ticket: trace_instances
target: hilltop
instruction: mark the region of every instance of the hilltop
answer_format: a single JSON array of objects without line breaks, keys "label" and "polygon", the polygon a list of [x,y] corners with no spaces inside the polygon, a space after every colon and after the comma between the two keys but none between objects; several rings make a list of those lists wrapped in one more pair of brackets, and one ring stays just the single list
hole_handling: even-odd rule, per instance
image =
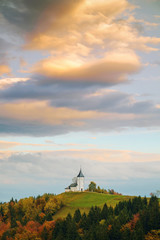
[{"label": "hilltop", "polygon": [[92,206],[104,207],[102,206],[106,203],[109,206],[115,207],[117,203],[124,200],[128,200],[132,198],[131,196],[117,195],[106,194],[93,192],[66,192],[58,195],[56,196],[60,199],[62,199],[63,203],[63,207],[54,215],[54,219],[67,217],[68,213],[69,213],[73,215],[76,209],[80,208],[81,213],[85,212],[87,214]]}]

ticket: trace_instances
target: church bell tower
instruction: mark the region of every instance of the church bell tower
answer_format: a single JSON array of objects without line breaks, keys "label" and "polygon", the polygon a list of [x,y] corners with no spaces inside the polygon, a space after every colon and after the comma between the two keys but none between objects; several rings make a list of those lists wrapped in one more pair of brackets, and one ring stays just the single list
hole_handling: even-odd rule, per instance
[{"label": "church bell tower", "polygon": [[84,190],[84,176],[81,169],[80,170],[80,171],[78,175],[77,176],[77,191],[79,191],[83,192]]}]

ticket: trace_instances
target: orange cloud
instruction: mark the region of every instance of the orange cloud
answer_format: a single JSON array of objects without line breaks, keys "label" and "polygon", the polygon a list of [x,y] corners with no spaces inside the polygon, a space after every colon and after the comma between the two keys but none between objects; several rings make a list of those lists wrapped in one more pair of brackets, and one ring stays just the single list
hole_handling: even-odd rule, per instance
[{"label": "orange cloud", "polygon": [[[80,55],[82,54],[81,50],[78,46],[79,44],[90,50],[95,50],[95,45],[102,49],[102,51],[107,51],[108,48],[113,49],[122,48],[135,49],[139,49],[143,51],[151,51],[155,48],[146,45],[149,43],[154,44],[160,43],[160,38],[149,38],[145,36],[141,36],[139,32],[132,24],[136,22],[144,24],[148,26],[157,26],[157,23],[151,23],[141,19],[136,19],[130,11],[136,8],[126,0],[110,0],[106,1],[102,0],[97,1],[95,0],[80,0],[78,1],[72,1],[55,3],[44,11],[34,31],[34,32],[29,33],[27,40],[28,40],[24,47],[27,49],[39,49],[43,50],[48,49],[54,54],[59,53],[66,57],[66,54],[71,52],[76,52]],[[128,18],[123,19],[122,14],[127,16]],[[97,57],[97,52],[93,55]]]},{"label": "orange cloud", "polygon": [[[112,18],[114,18],[123,12],[127,9],[133,9],[133,5],[129,4],[127,0],[120,0],[122,1],[114,0],[107,0],[109,1],[99,0],[98,2],[94,0],[90,1],[91,0],[82,0],[74,1],[72,0],[68,1],[60,1],[55,3],[51,5],[43,12],[41,17],[40,17],[34,32],[30,33],[28,37],[29,42],[25,46],[25,48],[34,49],[44,49],[53,46],[54,44],[58,45],[56,40],[63,42],[62,38],[68,38],[68,35],[72,35],[74,39],[76,34],[78,35],[79,30],[84,31],[91,29],[89,28],[99,27],[99,25],[105,21],[110,22]],[[62,35],[65,34],[65,36]]]},{"label": "orange cloud", "polygon": [[141,66],[139,59],[134,52],[130,51],[127,52],[121,51],[117,52],[107,52],[105,58],[92,60],[87,62],[83,62],[76,58],[72,60],[73,56],[69,59],[55,58],[51,57],[47,59],[40,61],[32,70],[36,72],[51,77],[56,80],[69,81],[101,82],[112,83],[116,83],[125,81],[127,79],[127,75],[133,73],[137,72]]},{"label": "orange cloud", "polygon": [[[19,122],[27,124],[39,124],[51,126],[65,126],[66,128],[71,127],[79,129],[87,129],[89,130],[91,126],[95,126],[95,130],[103,128],[104,121],[109,124],[114,123],[118,119],[120,125],[124,126],[123,122],[130,121],[143,118],[143,116],[130,113],[122,113],[124,114],[118,113],[103,112],[93,111],[82,111],[76,110],[69,108],[64,107],[62,108],[58,108],[47,105],[49,104],[45,101],[37,101],[33,102],[27,101],[29,102],[24,102],[2,103],[0,106],[1,118]],[[101,124],[102,120],[102,126],[98,126],[97,123]]]},{"label": "orange cloud", "polygon": [[67,123],[68,125],[79,126],[86,124],[83,121],[87,119],[92,119],[101,117],[105,115],[105,113],[99,113],[92,111],[80,111],[67,108],[55,108],[48,105],[46,101],[42,101],[40,102],[23,102],[9,103],[1,104],[0,107],[1,117],[22,121],[35,122],[43,124],[56,125],[63,124]]},{"label": "orange cloud", "polygon": [[142,19],[136,19],[131,11],[136,7],[132,5],[126,0],[98,0],[90,0],[68,1],[69,2],[64,1],[51,5],[45,10],[40,18],[34,31],[28,34],[26,43],[24,47],[26,49],[37,50],[48,50],[50,54],[50,57],[39,62],[31,70],[46,75],[53,78],[53,80],[72,81],[104,82],[109,83],[117,83],[125,81],[130,73],[132,74],[138,71],[141,67],[141,62],[136,53],[135,50],[139,50],[148,52],[159,50],[154,45],[158,45],[160,42],[160,38],[156,37],[152,37],[142,36],[133,23],[141,23],[148,26],[152,26],[157,27],[156,23],[147,22]]},{"label": "orange cloud", "polygon": [[9,149],[14,147],[17,146],[22,145],[19,143],[15,142],[1,141],[0,142],[0,149]]},{"label": "orange cloud", "polygon": [[[52,141],[46,140],[45,142],[47,143],[25,143],[21,142],[7,141],[1,141],[0,139],[0,149],[9,149],[14,148],[18,146],[24,147],[24,146],[37,148],[37,150],[40,146],[42,151],[42,146],[45,149],[49,147],[61,148],[68,147],[66,148],[73,147],[79,147],[83,148],[90,147],[95,147],[95,145],[93,144],[79,144],[73,143],[59,144],[55,143]],[[26,151],[28,152],[31,150]]]},{"label": "orange cloud", "polygon": [[11,69],[6,65],[0,65],[0,76],[4,74],[10,75],[9,74],[11,73]]}]

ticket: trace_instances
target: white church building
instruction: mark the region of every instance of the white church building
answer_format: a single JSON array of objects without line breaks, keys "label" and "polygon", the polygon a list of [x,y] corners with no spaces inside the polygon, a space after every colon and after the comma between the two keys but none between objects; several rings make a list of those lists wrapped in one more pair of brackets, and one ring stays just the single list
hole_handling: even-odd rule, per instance
[{"label": "white church building", "polygon": [[76,176],[78,177],[75,177],[72,184],[70,184],[66,189],[65,187],[65,192],[83,192],[84,190],[84,176],[81,169],[80,170],[80,171],[78,175]]}]

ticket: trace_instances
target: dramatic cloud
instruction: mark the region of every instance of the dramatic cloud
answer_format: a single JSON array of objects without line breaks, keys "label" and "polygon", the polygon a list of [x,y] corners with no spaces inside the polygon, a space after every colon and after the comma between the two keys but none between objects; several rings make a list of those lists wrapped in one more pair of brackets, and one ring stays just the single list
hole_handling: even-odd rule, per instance
[{"label": "dramatic cloud", "polygon": [[[64,190],[66,180],[70,183],[70,176],[75,175],[75,171],[81,164],[85,167],[86,181],[92,180],[102,184],[110,183],[111,187],[114,181],[115,186],[126,185],[127,193],[141,182],[141,189],[148,194],[159,183],[159,137],[160,121],[159,80],[159,49],[160,49],[158,0],[133,0],[39,0],[0,0],[0,7],[0,133],[0,146],[1,192],[7,191],[8,196],[16,191],[31,194],[30,189],[34,187],[33,192],[39,188],[43,193],[52,191],[59,192]],[[141,135],[142,129],[148,133],[149,142]],[[146,153],[131,151],[126,151],[122,149],[139,150],[143,149]],[[96,149],[102,146],[117,150]],[[152,133],[147,130],[154,128],[156,133]],[[14,192],[10,191],[10,185],[14,186]],[[62,151],[48,151],[58,149]],[[41,185],[45,186],[42,191]],[[133,191],[136,195],[138,190]],[[47,188],[50,184],[52,188]]]},{"label": "dramatic cloud", "polygon": [[[134,50],[148,51],[146,52],[159,50],[151,45],[155,45],[160,44],[160,38],[154,37],[142,36],[138,29],[133,25],[137,22],[143,23],[148,25],[157,26],[157,24],[147,22],[135,19],[132,15],[128,16],[126,11],[130,11],[135,8],[125,0],[122,1],[112,0],[106,2],[101,0],[97,3],[96,1],[84,1],[73,3],[75,2],[69,2],[69,7],[68,11],[64,11],[63,7],[57,7],[57,11],[51,8],[42,14],[42,19],[46,16],[46,21],[40,20],[37,23],[37,29],[29,33],[28,36],[27,42],[24,47],[25,49],[40,50],[49,50],[50,57],[40,61],[32,68],[32,71],[42,74],[45,76],[50,77],[51,82],[57,81],[78,82],[101,82],[109,84],[115,84],[126,81],[129,75],[139,71],[142,66],[141,61]],[[125,19],[122,19],[121,13],[125,15]],[[70,12],[70,3],[72,7]],[[54,15],[54,10],[55,12],[56,18]]]},{"label": "dramatic cloud", "polygon": [[[37,0],[35,0],[31,3],[25,0],[21,1],[16,1],[10,0],[7,2],[3,1],[1,4],[1,11],[4,18],[11,23],[26,30],[26,42],[23,47],[24,50],[48,50],[49,57],[46,57],[36,63],[29,71],[35,72],[44,76],[44,82],[47,82],[45,78],[49,77],[50,82],[62,81],[69,82],[85,82],[115,84],[127,81],[129,75],[138,72],[142,66],[141,61],[134,50],[149,51],[156,51],[159,50],[151,45],[160,44],[160,38],[157,37],[143,36],[141,34],[135,26],[135,22],[147,25],[157,26],[157,24],[147,22],[142,19],[136,19],[132,12],[136,8],[126,0],[120,1],[116,0],[102,1],[88,0],[68,1],[64,0],[56,1],[55,0],[39,1],[37,7]],[[24,65],[25,61],[21,61],[21,65]]]},{"label": "dramatic cloud", "polygon": [[52,77],[51,81],[66,81],[71,82],[69,81],[80,82],[99,82],[106,83],[111,85],[117,83],[122,82],[127,80],[127,74],[137,72],[140,68],[140,62],[137,56],[132,52],[128,53],[120,52],[113,52],[106,54],[105,58],[87,63],[79,62],[75,60],[51,59],[53,58],[41,61],[33,70],[46,76]]}]

